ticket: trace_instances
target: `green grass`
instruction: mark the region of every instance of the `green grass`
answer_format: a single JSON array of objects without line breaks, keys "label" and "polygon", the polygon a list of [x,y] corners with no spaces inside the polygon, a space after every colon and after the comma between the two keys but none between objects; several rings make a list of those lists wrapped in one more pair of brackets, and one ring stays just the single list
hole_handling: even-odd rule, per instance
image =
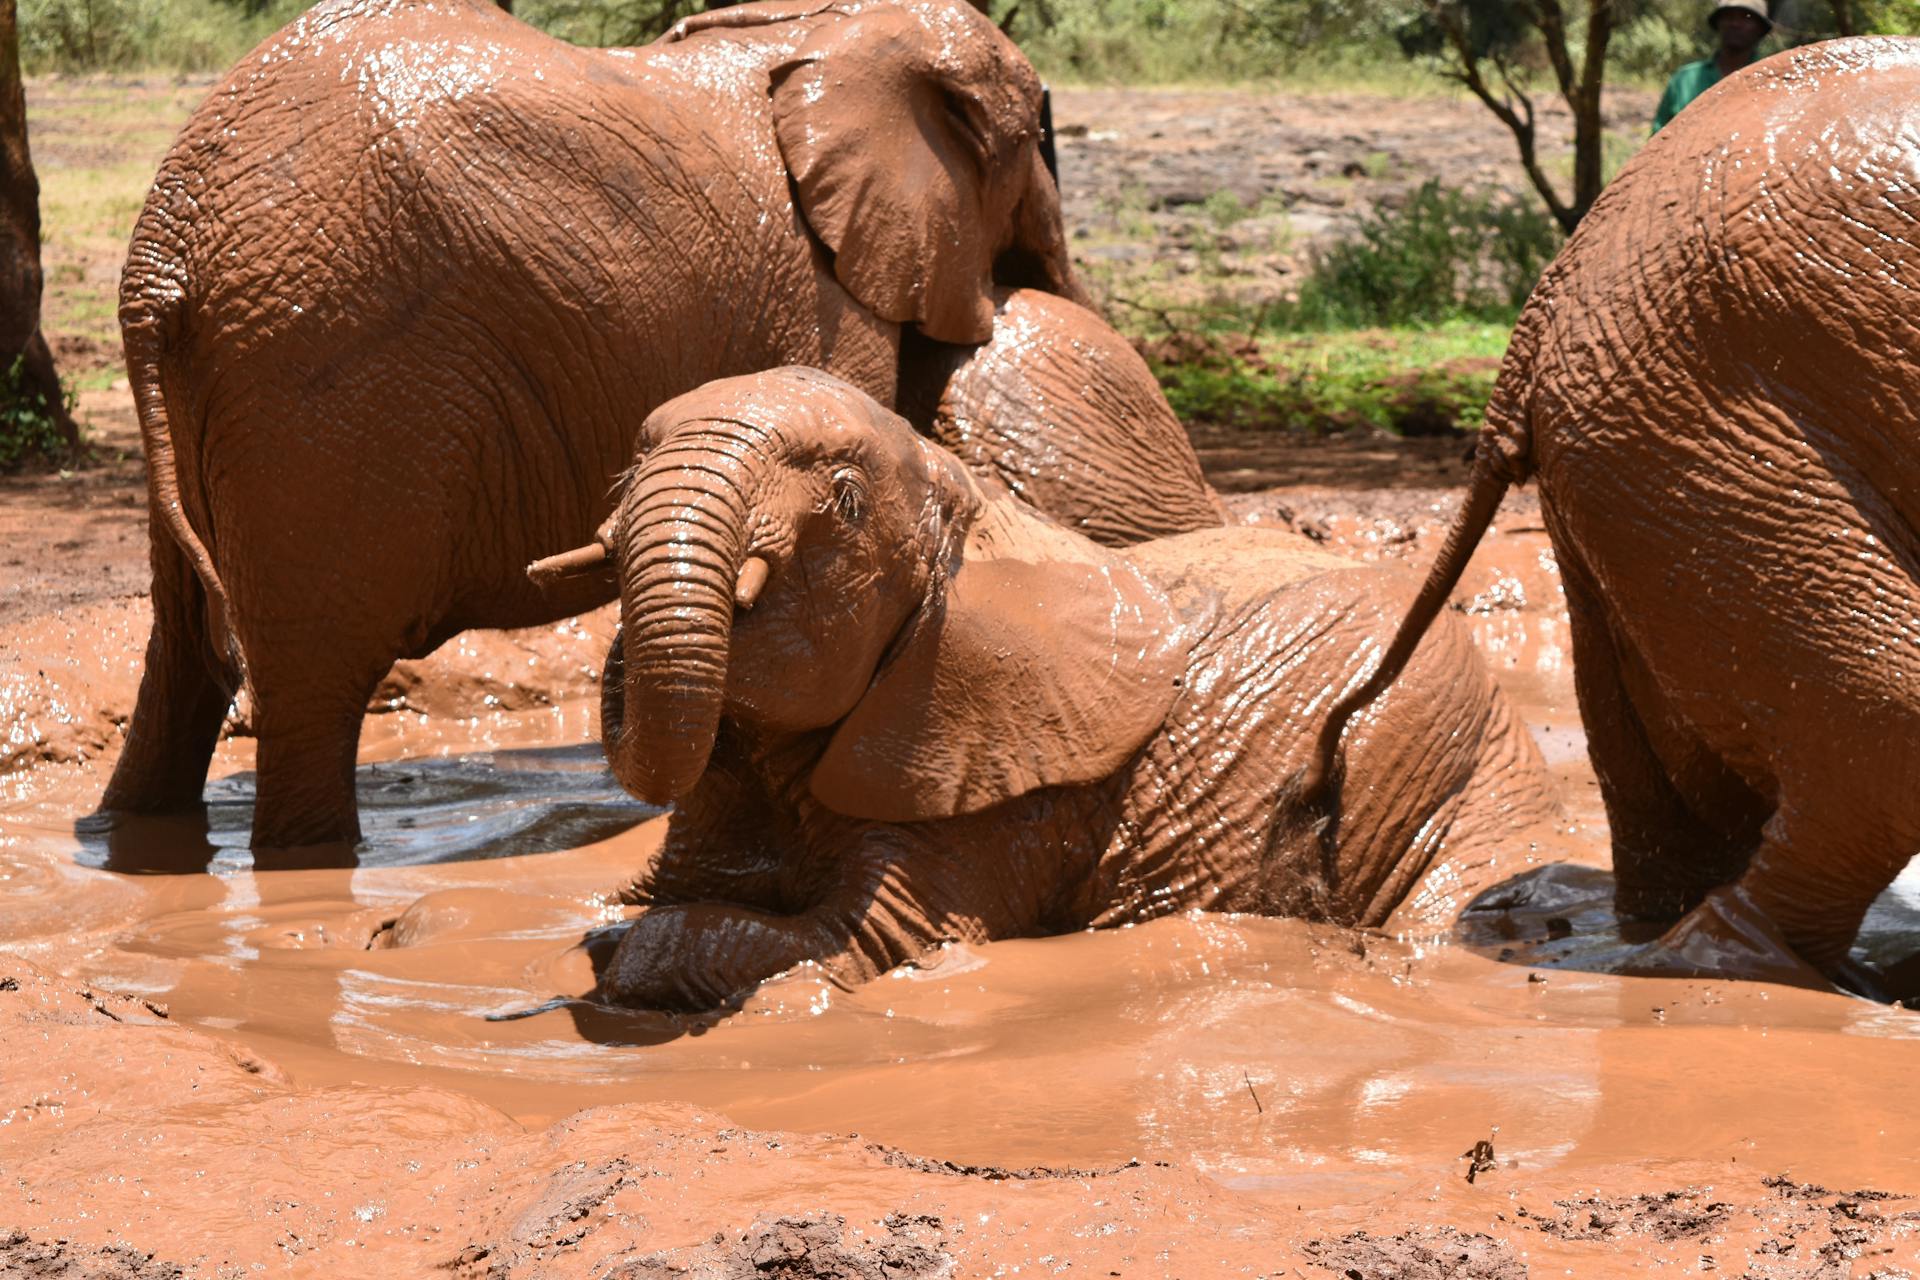
[{"label": "green grass", "polygon": [[70,376],[118,367],[117,280],[131,232],[160,159],[186,117],[205,92],[205,84],[137,83],[89,78],[36,78],[28,86],[30,144],[41,189],[43,291],[42,322],[47,334],[87,340],[99,350],[96,358],[64,371]]},{"label": "green grass", "polygon": [[1370,427],[1412,435],[1478,428],[1509,338],[1510,324],[1496,321],[1456,320],[1429,327],[1340,330],[1307,334],[1147,339],[1148,361],[1182,421],[1260,430],[1328,431]]}]

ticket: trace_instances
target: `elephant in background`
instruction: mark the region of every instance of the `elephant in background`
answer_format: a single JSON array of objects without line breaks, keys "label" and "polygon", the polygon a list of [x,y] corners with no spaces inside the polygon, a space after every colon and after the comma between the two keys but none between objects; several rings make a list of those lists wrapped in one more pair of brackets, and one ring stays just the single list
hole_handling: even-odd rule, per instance
[{"label": "elephant in background", "polygon": [[974,472],[999,479],[1009,490],[1062,523],[1100,543],[1116,547],[1233,522],[1206,481],[1187,435],[1145,362],[1124,338],[1093,313],[1071,300],[1030,289],[997,292],[994,333],[987,343],[966,349],[908,334],[898,409],[915,427],[949,449]]},{"label": "elephant in background", "polygon": [[1280,788],[1303,764],[1326,701],[1357,679],[1403,606],[1398,575],[1324,554],[1281,532],[1217,528],[1112,551],[1061,527],[967,467],[854,386],[820,371],[790,369],[715,382],[663,405],[645,424],[610,537],[621,583],[622,625],[603,674],[602,737],[615,777],[636,797],[675,807],[661,855],[634,892],[649,908],[627,930],[601,980],[610,998],[646,1007],[706,1008],[806,959],[850,982],[868,978],[946,939],[985,940],[1119,924],[1191,908],[1298,914],[1371,924],[1386,920],[1431,862],[1479,857],[1552,810],[1540,757],[1457,621],[1446,622],[1355,736],[1338,843],[1320,840]]},{"label": "elephant in background", "polygon": [[1910,282],[1920,273],[1920,40],[1834,40],[1781,54],[1716,86],[1650,141],[1594,205],[1524,309],[1489,409],[1469,499],[1418,600],[1376,674],[1331,714],[1302,789],[1337,804],[1337,746],[1344,721],[1391,683],[1449,594],[1508,486],[1534,476],[1567,594],[1580,707],[1611,830],[1619,914],[1668,926],[1660,941],[1626,963],[1632,971],[1724,973],[1879,991],[1880,980],[1848,955],[1866,910],[1920,848],[1920,326]]},{"label": "elephant in background", "polygon": [[527,626],[586,610],[613,597],[609,575],[579,575],[558,591],[537,590],[522,572],[529,561],[583,541],[608,517],[610,482],[630,461],[637,427],[658,404],[714,378],[802,361],[832,370],[887,404],[897,393],[903,330],[937,343],[976,345],[992,337],[997,290],[1027,286],[1076,298],[1054,187],[1037,150],[1040,83],[1012,43],[962,0],[752,3],[691,18],[646,49],[579,49],[551,39],[481,0],[327,1],[270,38],[209,94],[164,160],[133,239],[122,283],[122,331],[150,469],[154,621],[141,691],[102,809],[154,813],[197,805],[224,711],[244,678],[259,742],[256,848],[356,840],[353,766],[366,697],[397,658],[423,655],[465,628]]}]

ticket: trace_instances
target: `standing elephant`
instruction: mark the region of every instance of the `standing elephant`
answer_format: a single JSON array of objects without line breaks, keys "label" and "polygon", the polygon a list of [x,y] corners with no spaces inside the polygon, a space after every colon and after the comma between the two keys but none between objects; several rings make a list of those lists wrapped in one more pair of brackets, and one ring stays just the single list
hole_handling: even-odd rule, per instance
[{"label": "standing elephant", "polygon": [[1610,824],[1620,914],[1676,924],[1630,968],[1809,977],[1806,966],[1862,990],[1873,983],[1848,957],[1865,910],[1920,847],[1920,326],[1912,287],[1920,262],[1920,41],[1840,40],[1779,55],[1711,90],[1651,141],[1593,207],[1524,310],[1489,410],[1469,499],[1423,591],[1376,675],[1330,718],[1304,789],[1327,798],[1338,792],[1332,765],[1344,718],[1391,682],[1446,598],[1509,484],[1534,476],[1567,593],[1580,707]]},{"label": "standing elephant", "polygon": [[594,607],[614,594],[604,574],[543,593],[522,574],[527,561],[581,541],[603,521],[641,420],[659,403],[715,377],[803,361],[834,370],[886,403],[896,395],[904,328],[935,344],[978,344],[992,336],[996,288],[1028,286],[1074,296],[1055,190],[1037,149],[1040,84],[1012,44],[962,0],[760,2],[698,16],[647,49],[582,50],[548,38],[483,0],[327,1],[269,40],[212,92],[166,157],[135,232],[122,286],[122,329],[150,467],[155,618],[139,700],[103,809],[156,812],[196,804],[225,708],[242,678],[251,690],[259,750],[254,845],[270,847],[356,839],[353,760],[365,699],[396,658],[422,655],[465,628],[526,626]]},{"label": "standing elephant", "polygon": [[621,581],[622,626],[603,675],[602,736],[616,778],[638,798],[676,805],[662,853],[638,889],[649,908],[627,931],[602,980],[611,998],[656,1007],[707,1007],[806,959],[849,981],[867,978],[945,939],[983,940],[1118,924],[1194,907],[1308,915],[1381,923],[1433,860],[1478,857],[1551,809],[1539,755],[1456,621],[1442,628],[1349,746],[1348,805],[1336,843],[1322,841],[1280,791],[1305,760],[1324,701],[1356,679],[1403,605],[1395,573],[1334,558],[1276,531],[1215,529],[1111,551],[1065,529],[966,467],[853,386],[819,371],[790,369],[716,382],[663,405],[646,423],[610,535]]}]

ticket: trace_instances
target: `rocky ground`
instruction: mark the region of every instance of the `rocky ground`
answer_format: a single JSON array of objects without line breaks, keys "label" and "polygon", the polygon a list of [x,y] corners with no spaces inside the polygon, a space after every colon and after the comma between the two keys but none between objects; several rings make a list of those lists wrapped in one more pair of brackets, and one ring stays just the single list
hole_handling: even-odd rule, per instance
[{"label": "rocky ground", "polygon": [[[1218,297],[1255,305],[1290,294],[1313,248],[1347,232],[1355,218],[1383,203],[1395,204],[1423,182],[1529,195],[1509,133],[1469,95],[1401,99],[1368,94],[1260,94],[1172,89],[1059,90],[1054,100],[1064,212],[1082,270],[1122,314],[1139,293],[1190,304]],[[1610,93],[1605,107],[1616,154],[1624,156],[1644,137],[1655,103],[1647,92]],[[1571,134],[1571,116],[1551,102],[1540,104],[1539,129],[1543,155],[1557,155]]]}]

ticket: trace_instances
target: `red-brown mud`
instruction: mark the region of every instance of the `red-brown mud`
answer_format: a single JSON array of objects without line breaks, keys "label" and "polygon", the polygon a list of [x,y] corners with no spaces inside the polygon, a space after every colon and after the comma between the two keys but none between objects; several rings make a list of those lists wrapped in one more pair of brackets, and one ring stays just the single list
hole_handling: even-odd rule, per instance
[{"label": "red-brown mud", "polygon": [[[613,892],[656,847],[660,825],[605,778],[587,705],[607,624],[466,638],[387,691],[407,706],[368,721],[359,780],[369,837],[354,868],[263,870],[245,853],[252,741],[241,733],[220,746],[207,819],[107,834],[74,822],[97,795],[145,628],[137,608],[94,603],[8,631],[9,729],[42,744],[0,799],[0,1275],[296,1274],[937,1276],[1003,1274],[1481,1276],[1634,1274],[1672,1266],[1758,1276],[1893,1275],[1920,1265],[1920,1119],[1901,1105],[1918,1048],[1908,1013],[1766,983],[1631,980],[1558,967],[1608,938],[1604,831],[1572,705],[1562,608],[1550,549],[1523,497],[1502,513],[1457,601],[1557,772],[1567,821],[1467,883],[1427,887],[1454,908],[1494,881],[1510,884],[1451,941],[1220,915],[948,951],[849,992],[803,970],[760,990],[734,1015],[691,1018],[616,1012],[569,1000],[591,986],[591,952],[624,912]],[[1350,493],[1303,487],[1233,500],[1244,519],[1289,522],[1331,548],[1364,558],[1427,555],[1456,497],[1443,488]],[[1882,912],[1882,935],[1908,927],[1897,902]]]}]

